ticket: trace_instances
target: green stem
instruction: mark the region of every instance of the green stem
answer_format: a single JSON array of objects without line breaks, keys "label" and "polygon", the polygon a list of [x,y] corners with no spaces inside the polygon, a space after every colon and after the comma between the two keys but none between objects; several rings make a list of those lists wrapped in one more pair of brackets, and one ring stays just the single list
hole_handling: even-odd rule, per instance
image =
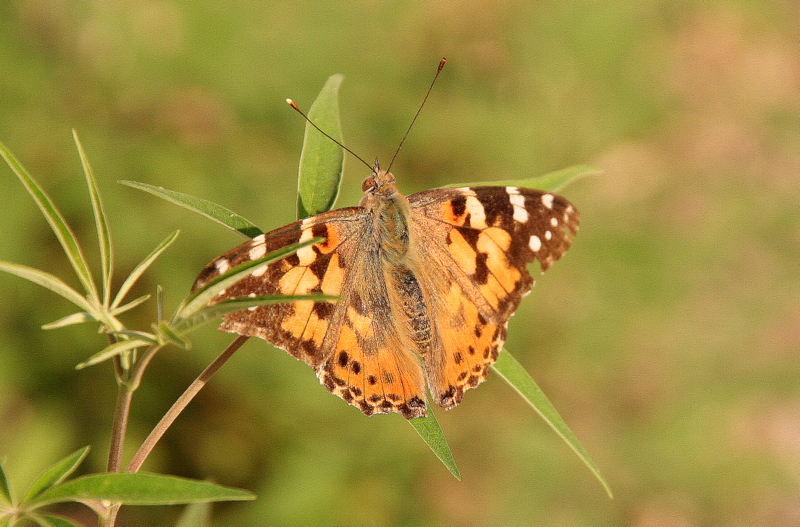
[{"label": "green stem", "polygon": [[107,472],[120,472],[122,454],[133,393],[123,379],[124,374],[120,357],[116,355],[113,360],[114,368],[118,385],[118,389],[112,425],[111,437],[107,465]]},{"label": "green stem", "polygon": [[107,466],[107,472],[120,472],[121,460],[125,437],[133,393],[126,384],[120,383],[118,386],[118,390],[115,408],[112,432],[109,451],[109,456]]},{"label": "green stem", "polygon": [[214,374],[250,337],[239,336],[208,366],[174,403],[151,432],[134,455],[127,467],[126,471],[133,473],[138,472],[147,457],[169,427]]},{"label": "green stem", "polygon": [[[120,471],[123,450],[133,393],[128,383],[124,382],[124,370],[120,356],[115,356],[113,360],[115,375],[118,385],[118,390],[113,421],[112,430],[107,467],[107,471],[112,473]],[[106,510],[106,514],[99,515],[99,527],[114,527],[120,504],[111,504]],[[113,337],[108,339],[114,341]]]}]

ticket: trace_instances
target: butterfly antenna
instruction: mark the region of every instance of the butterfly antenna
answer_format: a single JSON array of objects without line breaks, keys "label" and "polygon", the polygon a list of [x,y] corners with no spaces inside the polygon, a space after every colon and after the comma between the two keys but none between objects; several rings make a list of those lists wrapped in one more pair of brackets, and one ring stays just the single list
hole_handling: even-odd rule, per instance
[{"label": "butterfly antenna", "polygon": [[398,154],[410,132],[415,122],[426,102],[438,77],[446,62],[446,58],[444,56],[440,61],[435,75],[425,95],[423,100],[396,150],[386,171],[389,172]]},{"label": "butterfly antenna", "polygon": [[285,101],[296,111],[312,126],[326,137],[342,148],[368,167],[371,171],[374,167],[368,163],[354,152],[339,141],[324,131],[311,120],[297,105],[292,99],[288,98]]}]

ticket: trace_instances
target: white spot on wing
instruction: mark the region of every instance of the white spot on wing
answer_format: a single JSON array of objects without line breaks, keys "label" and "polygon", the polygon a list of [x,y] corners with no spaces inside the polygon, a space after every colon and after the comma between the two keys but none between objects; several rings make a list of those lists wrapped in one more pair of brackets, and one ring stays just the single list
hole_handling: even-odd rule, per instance
[{"label": "white spot on wing", "polygon": [[516,187],[506,187],[506,190],[509,195],[509,199],[514,211],[513,216],[514,220],[520,223],[524,223],[528,221],[529,217],[528,213],[525,207],[525,196],[519,193],[519,189]]},{"label": "white spot on wing", "polygon": [[544,194],[541,196],[541,200],[544,206],[548,209],[552,209],[553,205],[554,196],[551,194]]},{"label": "white spot on wing", "polygon": [[223,274],[229,270],[230,268],[230,263],[227,258],[223,258],[218,260],[215,262],[215,267],[219,273],[219,274]]},{"label": "white spot on wing", "polygon": [[[299,265],[304,266],[310,265],[316,258],[316,254],[313,249],[313,245],[304,247],[297,251],[296,253],[299,259]],[[313,239],[312,228],[304,228],[298,241],[299,242],[303,242]],[[307,223],[310,218],[306,218],[302,223],[302,227],[300,228],[306,227]]]},{"label": "white spot on wing", "polygon": [[258,267],[251,273],[251,276],[255,277],[259,277],[265,274],[266,271],[268,266],[267,265],[263,265]]},{"label": "white spot on wing", "polygon": [[487,228],[485,211],[483,206],[477,198],[473,196],[467,196],[466,201],[466,210],[470,215],[470,227],[481,229]]},{"label": "white spot on wing", "polygon": [[550,221],[551,225],[551,226],[556,227],[558,226],[558,219],[554,217],[552,217]]},{"label": "white spot on wing", "polygon": [[549,241],[550,240],[552,239],[552,232],[548,230],[546,231],[545,232],[545,239]]},{"label": "white spot on wing", "polygon": [[248,254],[250,260],[254,260],[258,259],[262,257],[266,254],[266,247],[264,243],[260,243],[252,246]]},{"label": "white spot on wing", "polygon": [[[251,306],[247,308],[249,311],[253,311],[256,310],[259,306]],[[257,296],[256,293],[252,292],[246,296],[250,297],[248,298],[254,298]]]},{"label": "white spot on wing", "polygon": [[538,252],[541,249],[542,243],[539,237],[533,234],[530,238],[529,242],[529,246],[534,252]]}]

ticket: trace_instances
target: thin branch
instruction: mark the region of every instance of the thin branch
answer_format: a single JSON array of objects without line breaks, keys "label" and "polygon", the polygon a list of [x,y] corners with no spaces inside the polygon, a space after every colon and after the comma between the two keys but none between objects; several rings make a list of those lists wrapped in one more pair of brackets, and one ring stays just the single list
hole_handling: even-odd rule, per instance
[{"label": "thin branch", "polygon": [[107,465],[107,472],[120,472],[122,454],[129,416],[133,393],[125,383],[119,383],[114,415],[111,439],[109,449],[109,455]]},{"label": "thin branch", "polygon": [[[121,361],[121,359],[118,355],[113,358],[113,363],[118,389],[112,425],[111,437],[107,465],[107,472],[120,472],[122,455],[123,450],[133,393],[124,381],[124,372]],[[108,339],[112,344],[116,340],[112,335],[108,335]]]},{"label": "thin branch", "polygon": [[239,336],[206,368],[176,401],[150,433],[133,457],[127,467],[126,471],[134,473],[139,470],[147,457],[164,434],[180,414],[214,374],[250,337],[244,336]]}]

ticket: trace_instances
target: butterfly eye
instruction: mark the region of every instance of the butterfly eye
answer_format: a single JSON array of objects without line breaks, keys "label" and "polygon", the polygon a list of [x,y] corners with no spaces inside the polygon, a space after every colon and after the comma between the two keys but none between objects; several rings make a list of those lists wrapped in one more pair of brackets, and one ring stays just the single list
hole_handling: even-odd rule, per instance
[{"label": "butterfly eye", "polygon": [[371,176],[365,179],[362,184],[362,192],[367,192],[367,191],[375,188],[375,177]]}]

